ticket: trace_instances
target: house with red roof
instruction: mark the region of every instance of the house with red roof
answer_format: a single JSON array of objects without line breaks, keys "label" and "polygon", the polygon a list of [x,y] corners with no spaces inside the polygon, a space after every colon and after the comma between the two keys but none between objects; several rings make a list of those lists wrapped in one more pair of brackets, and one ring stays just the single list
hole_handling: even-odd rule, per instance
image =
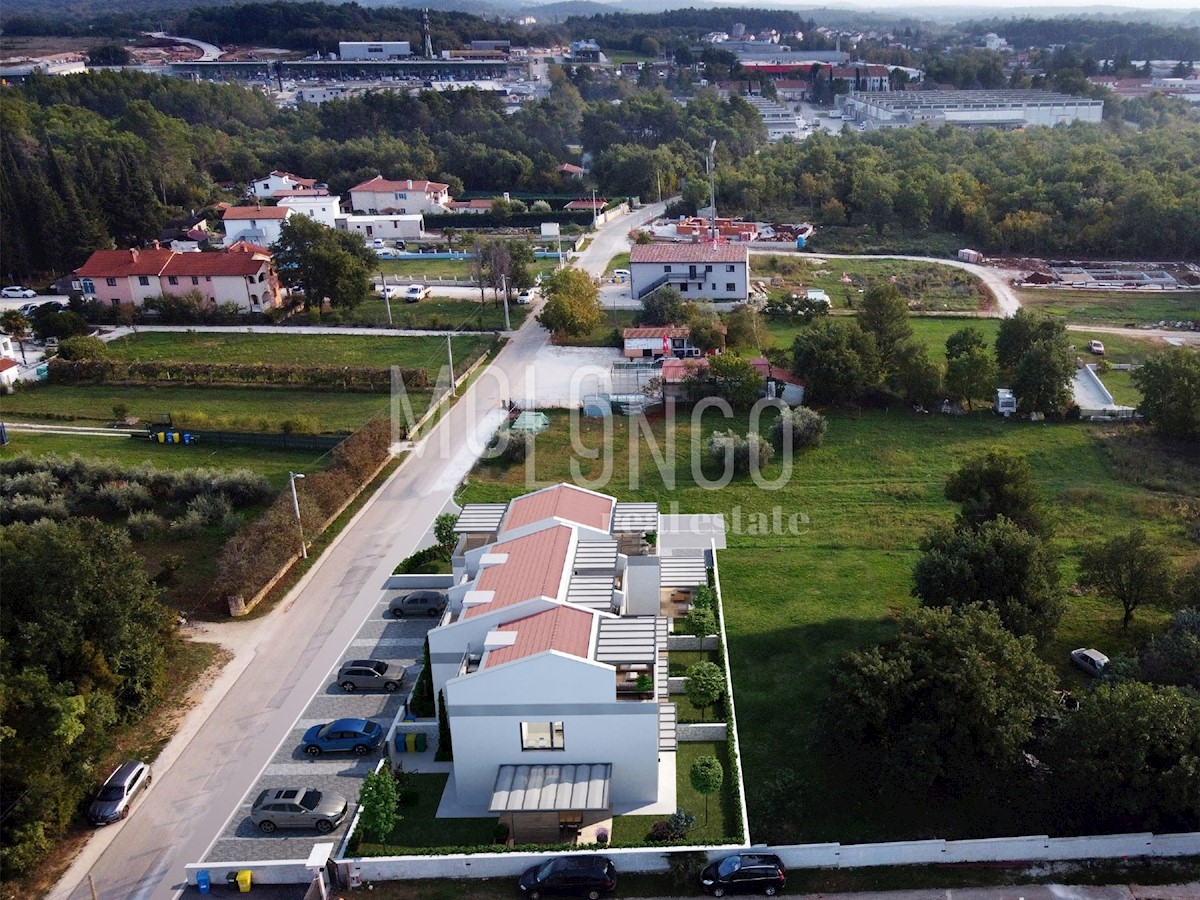
[{"label": "house with red roof", "polygon": [[746,302],[749,296],[750,273],[749,268],[749,249],[746,243],[715,241],[699,241],[687,243],[666,243],[634,244],[630,253],[631,292],[634,299],[640,299],[662,286],[674,287],[687,299],[705,298],[714,301]]},{"label": "house with red roof", "polygon": [[706,581],[724,544],[724,521],[660,515],[656,503],[627,502],[573,485],[558,484],[497,504],[466,504],[454,525],[458,538],[446,611],[428,637],[433,688],[443,697],[454,748],[453,774],[443,801],[474,815],[498,817],[516,841],[557,842],[633,810],[653,814],[675,811],[675,708],[667,693],[666,640],[671,615],[683,613],[678,603]]},{"label": "house with red roof", "polygon": [[0,388],[6,393],[11,393],[14,385],[19,376],[20,368],[19,364],[13,359],[6,357],[0,357]]},{"label": "house with red roof", "polygon": [[328,195],[328,188],[324,185],[318,186],[318,182],[314,179],[303,178],[288,172],[279,170],[274,170],[267,175],[252,182],[250,186],[250,191],[257,199],[268,199],[275,198],[283,192],[303,191],[321,192]]},{"label": "house with red roof", "polygon": [[267,247],[276,243],[279,239],[283,222],[295,212],[290,207],[282,205],[270,206],[256,204],[249,206],[235,206],[227,208],[222,215],[226,236],[226,245],[242,241]]},{"label": "house with red roof", "polygon": [[[649,360],[665,357],[679,359],[701,357],[705,356],[705,351],[691,343],[691,329],[687,326],[632,326],[622,330],[623,354],[627,359],[644,359]],[[718,325],[717,329],[723,335],[726,329],[724,325]],[[719,353],[722,348],[713,351]]]},{"label": "house with red roof", "polygon": [[425,180],[390,180],[377,176],[350,189],[352,212],[372,215],[445,213],[450,211],[449,185]]},{"label": "house with red roof", "polygon": [[117,306],[131,304],[140,306],[149,298],[166,295],[180,295],[195,289],[213,305],[236,304],[241,312],[262,312],[282,306],[282,289],[270,253],[261,247],[244,243],[217,253],[179,252],[155,246],[149,249],[98,250],[73,274],[85,298]]}]

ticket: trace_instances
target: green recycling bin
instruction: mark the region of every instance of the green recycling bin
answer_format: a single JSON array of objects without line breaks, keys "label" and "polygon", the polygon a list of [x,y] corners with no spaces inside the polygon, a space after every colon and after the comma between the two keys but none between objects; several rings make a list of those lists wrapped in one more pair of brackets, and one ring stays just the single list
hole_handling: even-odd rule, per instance
[{"label": "green recycling bin", "polygon": [[427,735],[422,732],[415,734],[415,752],[425,752],[427,748]]}]

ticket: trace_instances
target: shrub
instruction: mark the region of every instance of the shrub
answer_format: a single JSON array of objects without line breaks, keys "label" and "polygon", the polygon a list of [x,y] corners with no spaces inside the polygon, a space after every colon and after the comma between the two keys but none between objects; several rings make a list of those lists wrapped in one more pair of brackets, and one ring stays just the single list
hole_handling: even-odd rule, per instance
[{"label": "shrub", "polygon": [[535,438],[534,434],[530,432],[513,432],[507,425],[498,430],[489,447],[489,455],[510,464],[523,463],[533,449]]},{"label": "shrub", "polygon": [[189,508],[184,514],[171,522],[169,530],[170,537],[174,540],[188,540],[197,538],[202,534],[207,524],[202,513]]},{"label": "shrub", "polygon": [[773,458],[774,448],[755,431],[743,436],[731,430],[727,432],[716,431],[710,437],[708,443],[708,455],[712,461],[723,467],[732,464],[733,472],[743,474],[750,471],[752,464],[759,469]]},{"label": "shrub", "polygon": [[61,340],[58,352],[58,358],[69,361],[107,359],[109,352],[108,346],[99,338],[88,335],[79,335]]},{"label": "shrub", "polygon": [[95,498],[115,512],[127,515],[133,512],[148,509],[154,505],[154,501],[149,490],[144,484],[128,481],[118,481],[105,484],[95,492]]},{"label": "shrub", "polygon": [[701,873],[708,864],[708,855],[702,851],[689,851],[669,854],[668,860],[673,882],[677,887],[692,889],[699,882]]},{"label": "shrub", "polygon": [[187,515],[194,515],[206,525],[218,525],[224,522],[232,511],[232,507],[228,499],[223,494],[202,494],[189,501],[187,505]]},{"label": "shrub", "polygon": [[497,844],[506,844],[509,837],[509,827],[503,823],[497,823],[494,830],[494,842]]},{"label": "shrub", "polygon": [[671,823],[667,820],[659,820],[653,824],[649,833],[646,838],[647,842],[654,842],[658,843],[674,841],[678,839],[680,835],[676,833]]},{"label": "shrub", "polygon": [[707,585],[701,585],[696,587],[693,596],[693,606],[696,608],[702,608],[715,610],[717,597],[715,589]]},{"label": "shrub", "polygon": [[771,430],[771,442],[777,449],[784,446],[785,435],[790,431],[792,448],[821,446],[827,427],[826,417],[807,407],[797,407],[793,409],[781,410],[779,415],[773,423]]},{"label": "shrub", "polygon": [[692,610],[683,621],[683,627],[684,633],[700,637],[715,634],[717,630],[716,619],[712,610],[698,607]]},{"label": "shrub", "polygon": [[31,523],[41,519],[63,520],[69,517],[69,510],[64,498],[60,497],[47,498],[36,496],[17,495],[6,500],[0,507],[0,524],[9,524],[13,522],[24,522]]},{"label": "shrub", "polygon": [[165,526],[164,520],[156,513],[148,510],[135,512],[129,515],[126,525],[131,537],[136,540],[147,540],[159,534]]},{"label": "shrub", "polygon": [[57,479],[47,471],[30,471],[9,475],[0,475],[0,496],[11,497],[22,495],[29,497],[40,497],[48,499],[60,493],[60,489]]},{"label": "shrub", "polygon": [[688,831],[695,825],[696,817],[682,809],[678,809],[668,817],[667,821],[675,832],[680,838],[685,837]]}]

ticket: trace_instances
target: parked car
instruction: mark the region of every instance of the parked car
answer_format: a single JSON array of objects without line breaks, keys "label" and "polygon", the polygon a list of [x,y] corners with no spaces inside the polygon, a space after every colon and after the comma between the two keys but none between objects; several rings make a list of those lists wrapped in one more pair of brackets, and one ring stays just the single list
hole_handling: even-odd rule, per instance
[{"label": "parked car", "polygon": [[385,248],[386,244],[384,240],[378,238],[372,239],[371,246],[376,250]]},{"label": "parked car", "polygon": [[422,589],[392,599],[389,605],[389,613],[396,618],[402,618],[412,615],[440,616],[445,610],[447,603],[447,595],[441,591]]},{"label": "parked car", "polygon": [[378,290],[381,296],[387,299],[399,299],[405,290],[399,285],[383,285]]},{"label": "parked car", "polygon": [[383,740],[384,732],[380,724],[372,720],[347,718],[313,726],[306,731],[302,740],[302,750],[310,756],[317,757],[326,752],[352,752],[361,756],[379,747]]},{"label": "parked car", "polygon": [[701,886],[710,894],[719,897],[729,894],[762,893],[772,897],[781,891],[785,883],[785,869],[779,857],[773,854],[757,853],[743,853],[726,857],[707,866],[701,873]]},{"label": "parked car", "polygon": [[342,823],[348,811],[348,801],[342,794],[321,791],[311,788],[270,788],[261,792],[252,805],[250,818],[263,834],[270,834],[281,828],[315,829],[318,833],[327,834]]},{"label": "parked car", "polygon": [[338,671],[337,682],[345,692],[352,692],[357,689],[372,690],[383,690],[390,693],[398,690],[406,670],[403,665],[392,669],[386,661],[368,659],[347,661]]},{"label": "parked car", "polygon": [[35,290],[18,285],[13,285],[0,289],[0,295],[4,298],[22,298],[27,299],[37,296]]},{"label": "parked car", "polygon": [[630,271],[626,269],[616,269],[612,272],[613,278],[620,282],[624,282],[630,279],[631,275]]},{"label": "parked car", "polygon": [[1105,348],[1103,342],[1099,340],[1093,340],[1089,342],[1089,350],[1093,355],[1105,355]]},{"label": "parked car", "polygon": [[408,286],[404,293],[405,302],[414,303],[430,297],[431,291],[427,286],[417,284],[413,284]]},{"label": "parked car", "polygon": [[527,305],[534,301],[537,297],[537,288],[531,288],[520,292],[515,300],[518,305]]},{"label": "parked car", "polygon": [[616,876],[614,866],[609,858],[597,855],[557,857],[534,866],[524,872],[518,883],[518,889],[521,894],[537,900],[542,897],[553,896],[582,896],[594,900],[615,890]]},{"label": "parked car", "polygon": [[1109,661],[1108,657],[1094,649],[1079,648],[1070,652],[1071,659],[1074,664],[1093,677],[1098,677],[1102,674]]},{"label": "parked car", "polygon": [[122,764],[112,772],[88,808],[87,817],[93,826],[102,826],[125,818],[129,813],[133,802],[137,795],[148,787],[153,779],[150,766],[140,761],[130,761]]},{"label": "parked car", "polygon": [[26,303],[20,307],[20,312],[27,317],[32,316],[33,312],[38,308],[39,304],[37,303]]},{"label": "parked car", "polygon": [[390,260],[399,258],[399,254],[390,248],[375,248],[374,251],[379,258],[383,260]]}]

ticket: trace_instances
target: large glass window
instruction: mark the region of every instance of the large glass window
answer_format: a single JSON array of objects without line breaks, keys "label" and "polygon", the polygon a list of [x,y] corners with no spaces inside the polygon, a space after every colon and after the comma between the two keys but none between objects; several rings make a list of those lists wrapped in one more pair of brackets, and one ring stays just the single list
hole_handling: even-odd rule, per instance
[{"label": "large glass window", "polygon": [[563,722],[522,722],[521,727],[522,750],[560,750],[565,748]]}]

